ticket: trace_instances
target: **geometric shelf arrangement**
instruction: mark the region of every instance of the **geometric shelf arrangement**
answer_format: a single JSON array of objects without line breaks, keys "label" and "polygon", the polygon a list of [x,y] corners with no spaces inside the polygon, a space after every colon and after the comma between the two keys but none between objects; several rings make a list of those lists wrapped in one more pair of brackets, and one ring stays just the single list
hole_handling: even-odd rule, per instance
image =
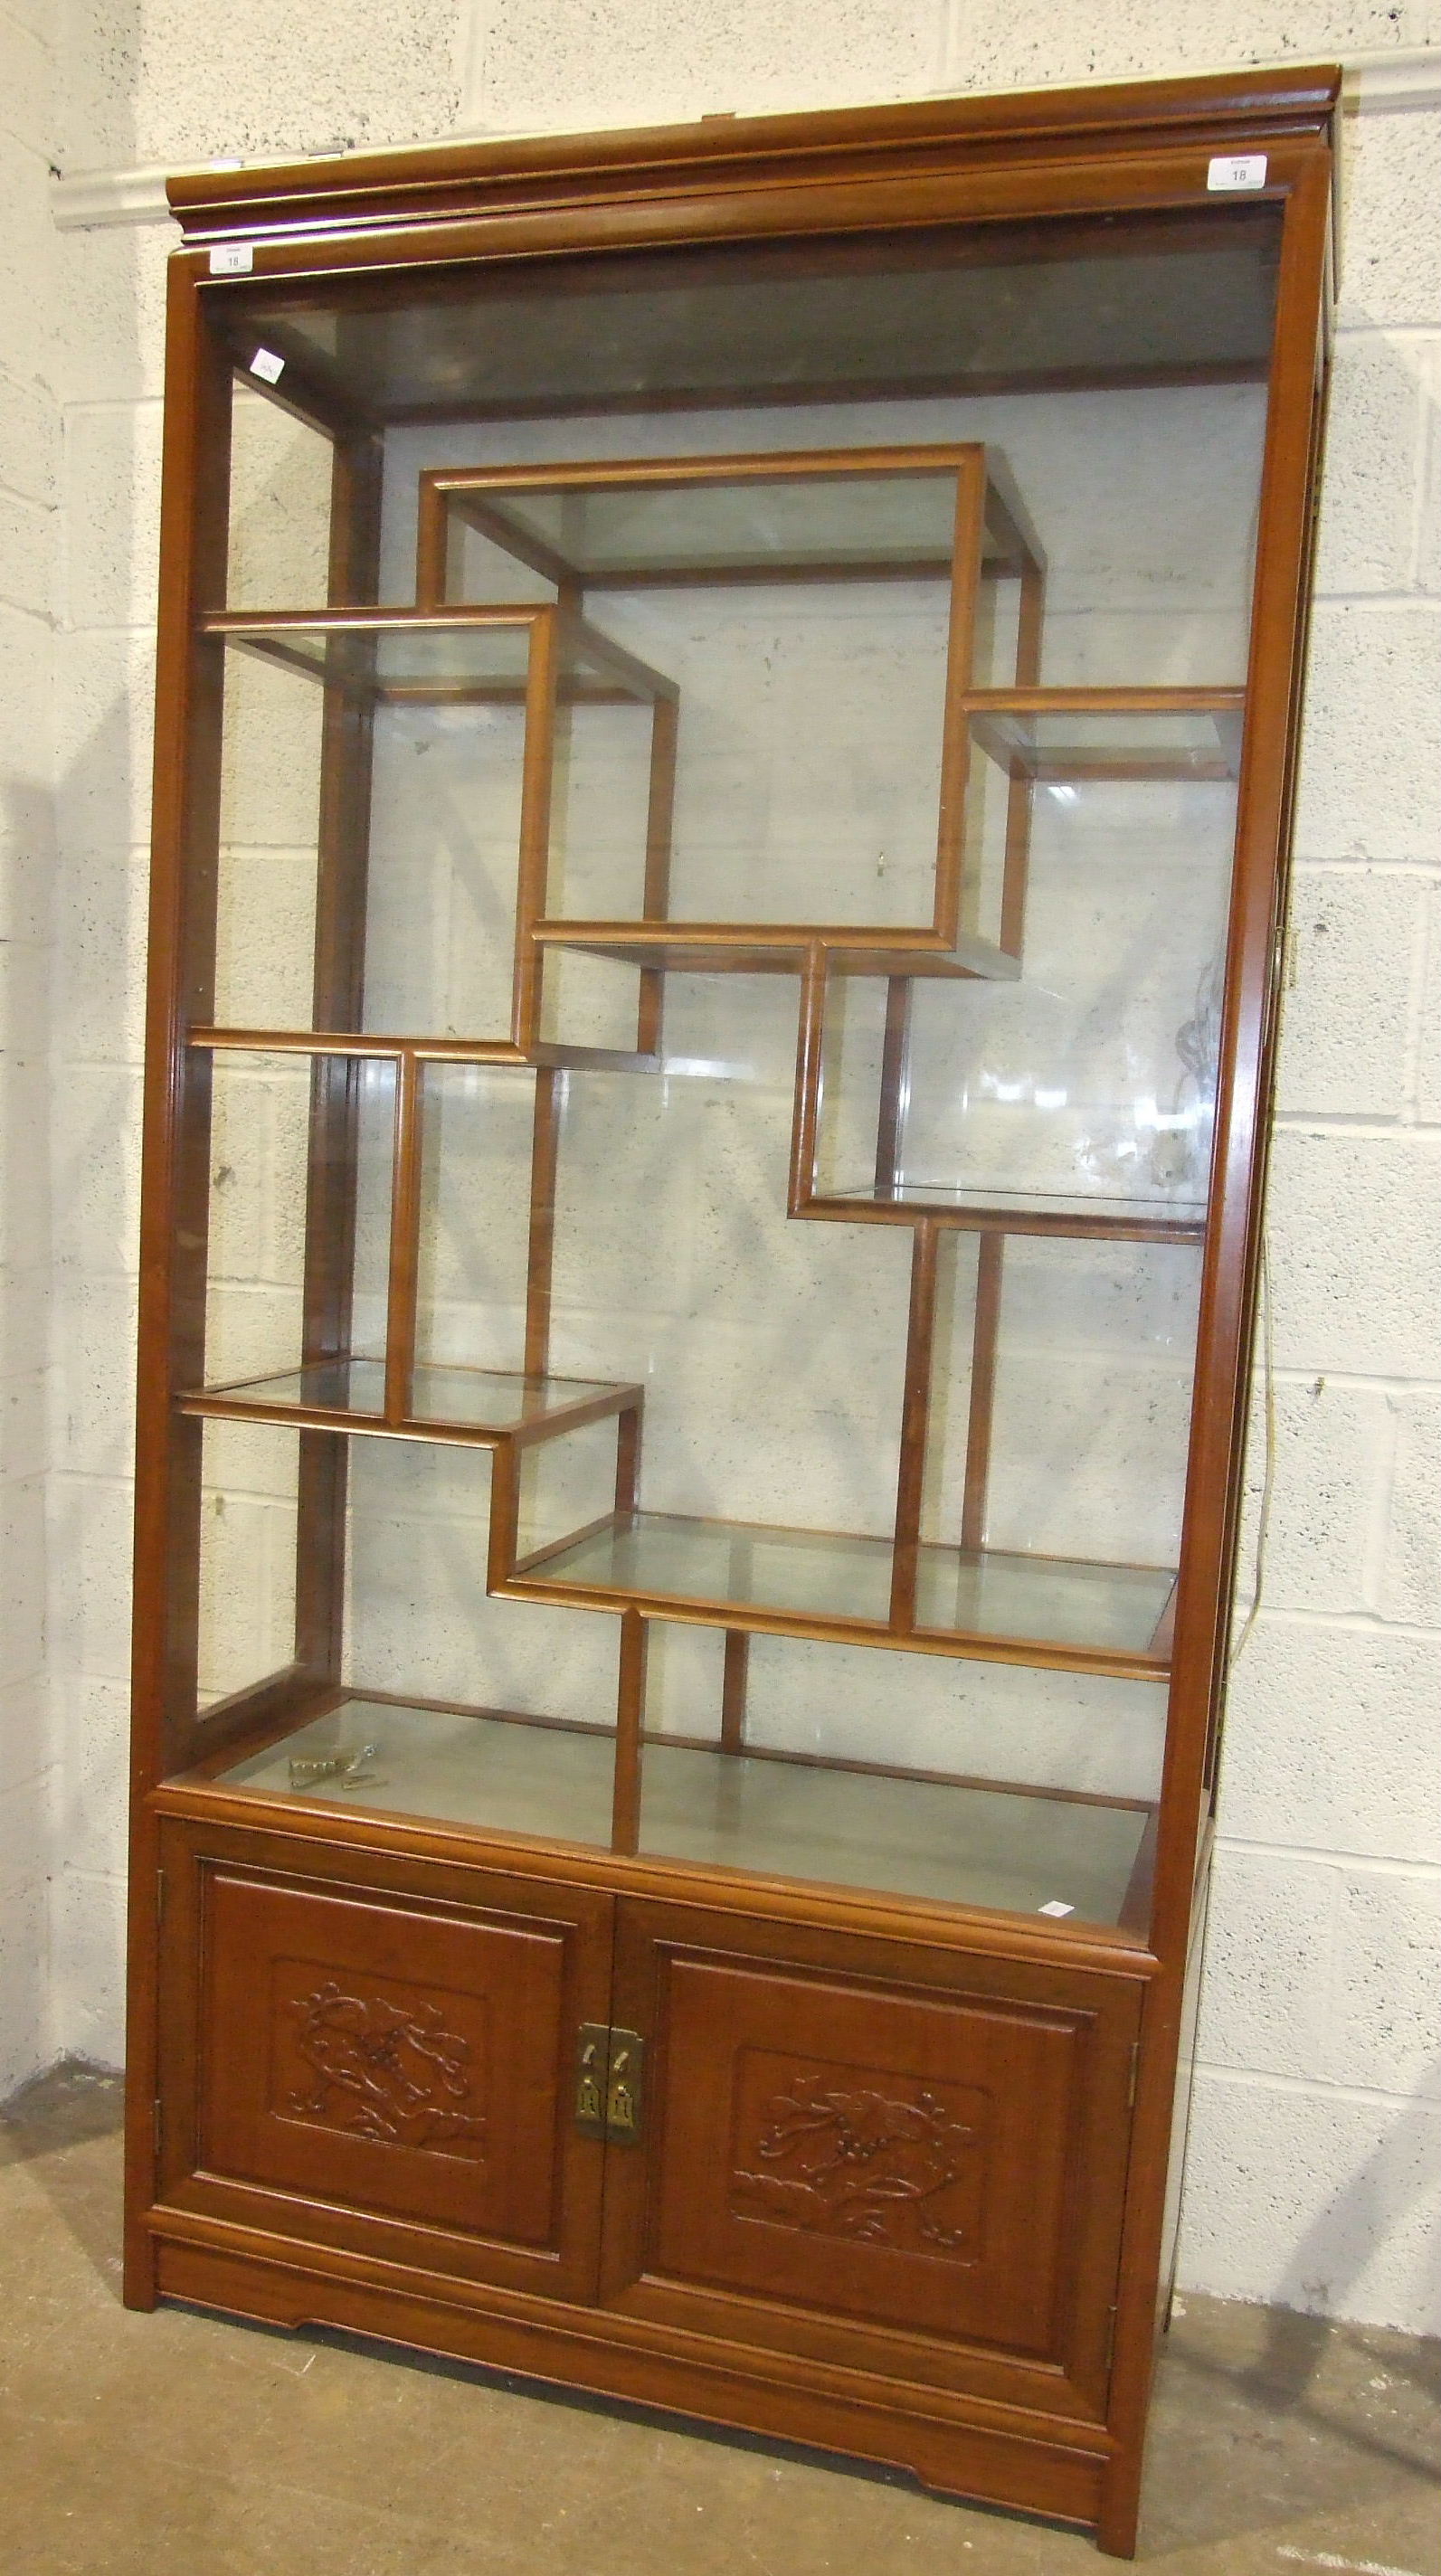
[{"label": "geometric shelf arrangement", "polygon": [[[1140,1679],[1166,1674],[1176,1570],[986,1549],[984,1480],[1006,1234],[1199,1243],[1204,1204],[1121,1207],[931,1186],[902,1179],[913,979],[1013,980],[1022,974],[1032,790],[1059,782],[1235,780],[1239,689],[1046,690],[1037,685],[1045,569],[1008,471],[993,451],[965,445],[652,460],[624,468],[425,470],[420,479],[416,609],[209,612],[201,632],[319,688],[340,726],[388,707],[523,711],[512,1034],[364,1038],[359,1031],[199,1030],[190,1043],[212,1051],[303,1050],[331,1068],[384,1054],[395,1068],[393,1170],[384,1350],[312,1349],[296,1370],[182,1392],[189,1415],[478,1441],[499,1449],[488,1578],[498,1593],[729,1627],[733,1749],[746,1740],[736,1713],[746,1637],[756,1631],[963,1653]],[[669,974],[791,974],[800,992],[790,1214],[906,1225],[915,1244],[894,1524],[887,1536],[708,1521],[640,1508],[644,1390],[550,1378],[546,1353],[557,1146],[556,1072],[602,1065],[606,1051],[547,1048],[539,1038],[545,959],[566,950],[640,969],[639,1023],[628,1069],[662,1064],[665,981]],[[677,920],[668,912],[670,813],[686,743],[684,693],[593,622],[606,593],[900,581],[937,587],[945,624],[930,920],[903,924]],[[416,1365],[415,1342],[426,1070],[433,1062],[538,1066],[524,1373]],[[649,722],[646,836],[636,917],[572,920],[550,911],[552,779],[561,706],[641,706]],[[959,1227],[985,1235],[971,1361],[969,1544],[927,1544],[921,1534],[940,1234]],[[815,1187],[828,997],[857,977],[886,978],[874,1190],[826,1194]],[[610,1514],[525,1550],[517,1526],[520,1453],[613,1415],[622,1438]],[[967,772],[985,763],[1004,780],[1004,832],[991,941],[961,927],[979,870],[967,829]],[[537,575],[554,596],[526,605],[446,599],[458,526],[483,539],[487,564]],[[974,687],[982,593],[1012,589],[1013,686]],[[621,1713],[618,1761],[639,1765],[639,1682]]]},{"label": "geometric shelf arrangement", "polygon": [[[1137,1203],[920,1182],[904,1175],[905,1125],[915,1085],[909,1033],[915,978],[1012,980],[1022,976],[1032,792],[1057,783],[1235,781],[1242,691],[1233,689],[1045,689],[1037,684],[1045,567],[1004,461],[978,445],[647,460],[642,467],[427,469],[420,476],[415,610],[209,612],[201,632],[319,688],[341,726],[390,706],[523,712],[512,1034],[365,1038],[359,1031],[195,1030],[197,1048],[302,1051],[333,1069],[365,1057],[395,1066],[393,1172],[384,1345],[370,1356],[316,1345],[296,1369],[182,1392],[187,1415],[478,1442],[501,1451],[493,1492],[488,1582],[498,1595],[720,1625],[729,1632],[727,1749],[743,1749],[746,1639],[768,1632],[1147,1679],[1168,1671],[1176,1569],[987,1549],[985,1489],[1006,1235],[1200,1244],[1204,1202]],[[641,1508],[644,1389],[547,1375],[557,1147],[556,1074],[604,1065],[607,1050],[549,1046],[538,1037],[546,958],[564,950],[640,969],[636,1048],[610,1060],[633,1071],[662,1064],[668,974],[790,974],[800,993],[789,1215],[905,1225],[913,1235],[912,1283],[893,1526],[886,1535],[706,1520]],[[902,581],[936,586],[945,624],[930,920],[899,924],[677,919],[669,911],[671,813],[686,741],[684,692],[595,624],[607,593]],[[524,1372],[416,1363],[426,1069],[467,1060],[537,1068]],[[569,919],[550,910],[550,813],[560,708],[639,706],[649,722],[646,828],[635,917]],[[983,1236],[973,1332],[965,1530],[960,1545],[921,1537],[941,1235],[956,1228]],[[829,1192],[816,1184],[828,1002],[856,978],[886,979],[873,1187]],[[621,1435],[610,1511],[527,1549],[519,1537],[520,1455],[611,1416]],[[967,828],[967,773],[989,765],[1005,784],[993,940],[961,927],[980,870]],[[535,575],[551,595],[536,603],[451,602],[462,530],[483,540],[483,569]],[[617,1832],[637,1831],[643,1678],[633,1656],[619,1716]],[[1009,686],[975,687],[983,594],[1011,590],[1010,620],[988,600],[989,624],[1012,634]]]}]

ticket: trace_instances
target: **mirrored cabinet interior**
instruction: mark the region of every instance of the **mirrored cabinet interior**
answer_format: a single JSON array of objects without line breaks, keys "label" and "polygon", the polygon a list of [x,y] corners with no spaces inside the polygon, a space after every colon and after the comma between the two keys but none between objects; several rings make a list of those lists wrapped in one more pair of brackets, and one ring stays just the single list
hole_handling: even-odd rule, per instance
[{"label": "mirrored cabinet interior", "polygon": [[1149,2370],[1172,2267],[1225,1655],[1320,386],[1332,74],[1297,73],[392,154],[175,181],[159,689],[140,1389],[130,2299],[186,2298],[278,2324],[342,2326],[910,2470],[935,2489],[1048,2514],[1132,2550]]}]

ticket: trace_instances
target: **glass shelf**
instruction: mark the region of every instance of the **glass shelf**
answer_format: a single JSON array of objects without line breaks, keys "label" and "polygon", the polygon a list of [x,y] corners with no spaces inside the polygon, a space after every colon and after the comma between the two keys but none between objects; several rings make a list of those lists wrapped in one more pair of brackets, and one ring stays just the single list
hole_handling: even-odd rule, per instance
[{"label": "glass shelf", "polygon": [[1175,692],[1176,701],[1188,697],[1191,703],[1136,703],[1148,693],[1115,693],[1131,702],[1106,707],[1100,693],[1053,693],[1050,706],[1037,703],[1039,693],[1025,693],[1024,703],[1014,703],[1015,693],[995,692],[984,706],[973,696],[969,702],[972,739],[1011,777],[1057,786],[1087,782],[1233,781],[1238,777],[1242,734],[1242,692]]},{"label": "glass shelf", "polygon": [[[536,1378],[517,1373],[450,1365],[416,1364],[407,1424],[507,1435],[535,1423],[559,1425],[578,1412],[619,1409],[640,1390],[623,1384],[554,1377]],[[273,1417],[324,1412],[352,1418],[357,1429],[385,1419],[385,1362],[377,1357],[354,1356],[182,1395],[182,1411],[202,1415]]]},{"label": "glass shelf", "polygon": [[541,945],[677,973],[798,974],[812,942],[825,945],[827,971],[833,975],[905,976],[1014,982],[1022,971],[1018,960],[987,940],[960,933],[951,951],[906,947],[914,932],[876,930],[866,935],[877,944],[840,943],[834,926],[758,923],[575,921],[553,918],[536,922],[533,935]]},{"label": "glass shelf", "polygon": [[[891,1539],[640,1512],[620,1517],[518,1568],[516,1588],[589,1594],[622,1606],[631,1602],[792,1615],[858,1629],[889,1629],[894,1553]],[[923,1633],[1025,1641],[1163,1670],[1165,1661],[1152,1644],[1175,1583],[1171,1570],[925,1545],[918,1552],[916,1628]]]},{"label": "glass shelf", "polygon": [[[866,1769],[792,1762],[774,1753],[734,1754],[651,1736],[643,1745],[640,1853],[772,1877],[799,1878],[1026,1914],[1064,1907],[1080,1919],[1115,1925],[1136,1915],[1150,1809],[1145,1804],[883,1775]],[[217,1776],[217,1787],[366,1811],[426,1817],[492,1831],[608,1848],[611,1842],[614,1738],[608,1731],[521,1721],[513,1716],[433,1710],[355,1695]],[[307,1769],[349,1757],[355,1777]]]},{"label": "glass shelf", "polygon": [[498,477],[493,485],[480,478],[456,499],[461,515],[555,580],[578,578],[590,587],[633,588],[709,581],[873,578],[877,573],[949,578],[955,545],[958,487],[956,470],[888,471],[858,462],[848,471],[764,475],[748,471],[746,459],[705,460],[683,478],[573,478],[548,485],[540,468],[530,489]]},{"label": "glass shelf", "polygon": [[1045,1906],[1067,1907],[1079,1918],[1114,1925],[1129,1917],[1149,1809],[788,1763],[783,1759],[668,1746],[652,1739],[643,1748],[640,1852],[772,1876],[827,1881],[998,1910],[1037,1914]]},{"label": "glass shelf", "polygon": [[[525,698],[533,634],[538,619],[554,612],[523,606],[452,612],[359,611],[337,612],[246,611],[208,614],[201,622],[204,633],[220,636],[227,646],[327,685],[382,703],[517,703]],[[563,699],[646,704],[674,692],[671,682],[588,626],[572,627],[561,660],[557,694]]]},{"label": "glass shelf", "polygon": [[237,357],[248,368],[258,339],[350,408],[423,422],[647,409],[656,401],[739,406],[798,401],[858,403],[882,381],[888,401],[1038,391],[1044,400],[1077,374],[1122,388],[1179,370],[1183,384],[1263,372],[1271,353],[1280,208],[1229,200],[1147,216],[1145,236],[1113,219],[987,223],[983,240],[945,228],[893,236],[893,253],[860,264],[849,238],[731,244],[726,268],[685,251],[647,250],[644,293],[634,290],[636,252],[597,253],[559,273],[543,295],[501,261],[466,272],[465,292],[438,296],[400,271],[388,294],[296,307],[280,288],[258,275],[229,323]]},{"label": "glass shelf", "polygon": [[[217,1785],[272,1795],[296,1795],[364,1810],[426,1816],[513,1833],[610,1847],[612,1821],[614,1736],[607,1730],[524,1722],[520,1719],[398,1705],[357,1695],[219,1775]],[[291,1763],[316,1764],[347,1754],[360,1756],[368,1744],[376,1748],[357,1768],[355,1784],[324,1774],[307,1787],[291,1779]]]},{"label": "glass shelf", "polygon": [[869,1189],[833,1189],[809,1204],[806,1213],[835,1212],[846,1216],[928,1214],[952,1217],[958,1226],[985,1225],[996,1231],[1197,1243],[1204,1235],[1206,1203],[1192,1200],[1157,1202],[1050,1192],[1017,1192],[904,1179],[892,1185]]}]

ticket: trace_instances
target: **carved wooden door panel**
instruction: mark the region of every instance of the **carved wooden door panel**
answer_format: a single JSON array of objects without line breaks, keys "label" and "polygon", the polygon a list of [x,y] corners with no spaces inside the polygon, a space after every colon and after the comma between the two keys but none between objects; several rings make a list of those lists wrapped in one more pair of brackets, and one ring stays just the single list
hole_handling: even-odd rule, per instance
[{"label": "carved wooden door panel", "polygon": [[606,2018],[613,1904],[604,1894],[501,1873],[340,1850],[291,1837],[189,1828],[168,1834],[161,2200],[168,2206],[357,2251],[570,2297],[594,2296],[604,2147],[577,2134],[570,2113],[575,2031],[580,2022]]},{"label": "carved wooden door panel", "polygon": [[615,2016],[646,2036],[649,2057],[642,2146],[610,2150],[602,2295],[610,2305],[730,2337],[1098,2420],[1103,2417],[1125,2172],[1128,2094],[1141,1991],[1133,1979],[622,1901],[618,1909]]}]

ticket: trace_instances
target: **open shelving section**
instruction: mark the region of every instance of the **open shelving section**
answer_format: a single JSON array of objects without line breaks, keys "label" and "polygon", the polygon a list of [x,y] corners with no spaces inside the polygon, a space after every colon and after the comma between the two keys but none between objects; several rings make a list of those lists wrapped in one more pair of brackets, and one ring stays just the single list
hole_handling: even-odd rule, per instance
[{"label": "open shelving section", "polygon": [[[663,461],[642,467],[430,470],[421,475],[416,608],[209,611],[204,637],[321,685],[332,722],[353,734],[383,707],[522,710],[512,1026],[508,1035],[195,1027],[192,1049],[308,1058],[317,1107],[365,1065],[391,1068],[393,1134],[383,1347],[363,1353],[309,1339],[296,1364],[182,1388],[181,1412],[204,1419],[481,1444],[505,1451],[492,1508],[489,1581],[502,1596],[725,1626],[739,1654],[747,1634],[774,1632],[1146,1679],[1165,1674],[1176,1570],[985,1546],[985,1493],[1004,1239],[1009,1235],[1194,1245],[1204,1236],[1204,1202],[926,1181],[905,1168],[913,978],[1012,983],[1021,976],[1033,793],[1038,786],[1235,779],[1237,689],[1043,689],[1037,679],[1045,573],[1005,468],[977,447]],[[800,994],[789,1215],[907,1225],[915,1243],[894,1525],[885,1535],[708,1519],[640,1508],[644,1389],[547,1374],[562,1069],[662,1070],[665,976],[792,974]],[[874,581],[940,583],[948,597],[933,914],[915,923],[699,921],[669,914],[670,826],[683,707],[680,685],[594,625],[589,593]],[[415,1354],[427,1068],[464,1062],[531,1071],[535,1081],[524,1370],[438,1364]],[[630,919],[565,918],[546,909],[557,710],[564,705],[642,704],[652,713],[642,911]],[[951,1546],[921,1536],[940,1237],[957,1228],[983,1237],[973,1336],[965,1536]],[[885,979],[874,1179],[868,1188],[822,1188],[817,1181],[829,1003],[858,978]],[[525,1547],[519,1528],[519,1452],[614,1417],[621,1433],[612,1510]],[[642,970],[636,1050],[549,1046],[539,1038],[545,957],[566,950]],[[981,765],[1004,779],[1003,845],[991,887],[996,939],[961,925],[977,868],[964,823],[968,772]],[[455,602],[466,531],[547,586],[538,600]],[[977,687],[973,634],[983,585],[1015,591],[1010,684]],[[330,1286],[337,1320],[350,1293],[343,1279]]]},{"label": "open shelving section", "polygon": [[[416,607],[210,610],[199,621],[204,643],[321,687],[331,762],[346,760],[348,808],[323,786],[319,849],[362,833],[362,788],[380,714],[519,712],[510,1029],[378,1034],[330,1023],[365,990],[363,870],[347,862],[358,914],[315,986],[315,1028],[192,1026],[192,1058],[308,1068],[311,1094],[303,1322],[271,1366],[220,1376],[202,1365],[177,1394],[181,1414],[202,1420],[495,1449],[485,1579],[496,1598],[622,1614],[621,1691],[639,1761],[646,1621],[722,1627],[727,1639],[722,1759],[744,1752],[747,1641],[767,1634],[1150,1682],[1168,1671],[1176,1567],[987,1544],[988,1494],[1006,1239],[1199,1247],[1205,1235],[1205,1195],[926,1176],[907,1146],[926,1082],[915,1045],[916,988],[1022,986],[1036,793],[1235,786],[1243,693],[1235,687],[1043,687],[1039,678],[1045,585],[1043,558],[1007,470],[995,452],[967,445],[653,460],[621,466],[431,468],[419,477]],[[549,1352],[559,1159],[569,1074],[666,1075],[663,997],[668,976],[792,976],[799,996],[787,1216],[908,1227],[914,1240],[896,1485],[888,1529],[838,1531],[654,1509],[642,1504],[646,1388],[637,1380],[551,1374]],[[930,916],[890,922],[767,919],[762,888],[728,921],[672,911],[674,796],[685,761],[685,687],[598,624],[608,599],[668,592],[705,596],[880,582],[939,592],[942,635]],[[417,1297],[426,1209],[427,1080],[434,1068],[478,1066],[533,1084],[523,1367],[460,1364],[419,1351]],[[581,916],[554,910],[553,814],[562,709],[630,706],[646,711],[645,820],[633,912]],[[958,1232],[978,1237],[961,1535],[947,1544],[924,1528],[939,1296],[946,1248]],[[866,986],[881,997],[871,1170],[865,1180],[822,1178],[827,1091],[846,996]],[[569,1044],[542,1036],[547,961],[567,953],[639,970],[635,1046]],[[617,1439],[604,1510],[523,1529],[523,1453],[609,1422]],[[367,1347],[354,1349],[358,1085],[383,1080],[389,1200]],[[457,599],[499,566],[540,596]],[[638,1831],[638,1784],[616,1831]]]}]

